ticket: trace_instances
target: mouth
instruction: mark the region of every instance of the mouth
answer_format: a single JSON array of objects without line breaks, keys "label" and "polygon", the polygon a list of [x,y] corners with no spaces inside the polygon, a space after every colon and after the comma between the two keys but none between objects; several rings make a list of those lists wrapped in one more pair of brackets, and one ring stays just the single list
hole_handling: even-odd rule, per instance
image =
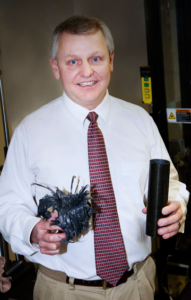
[{"label": "mouth", "polygon": [[88,86],[92,86],[96,84],[98,82],[96,81],[89,81],[91,82],[86,82],[78,83],[78,85],[83,87]]}]

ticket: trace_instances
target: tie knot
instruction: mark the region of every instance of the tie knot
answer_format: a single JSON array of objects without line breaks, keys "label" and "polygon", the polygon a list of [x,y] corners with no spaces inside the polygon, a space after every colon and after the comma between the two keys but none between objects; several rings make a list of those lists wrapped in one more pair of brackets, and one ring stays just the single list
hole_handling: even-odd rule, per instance
[{"label": "tie knot", "polygon": [[87,117],[87,119],[91,122],[96,122],[98,117],[97,113],[93,112],[90,112]]}]

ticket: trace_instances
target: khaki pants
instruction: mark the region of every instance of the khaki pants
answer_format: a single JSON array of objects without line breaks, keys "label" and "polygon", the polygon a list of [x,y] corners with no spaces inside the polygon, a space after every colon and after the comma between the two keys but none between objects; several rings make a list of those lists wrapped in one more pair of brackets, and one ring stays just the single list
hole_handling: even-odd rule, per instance
[{"label": "khaki pants", "polygon": [[135,263],[134,270],[134,274],[128,278],[127,282],[116,287],[105,290],[101,287],[89,287],[64,283],[48,278],[39,271],[36,282],[34,290],[34,300],[154,300],[154,296],[155,286],[154,282],[155,278],[155,264],[152,258],[150,256],[145,262],[141,268],[137,272],[137,267]]}]

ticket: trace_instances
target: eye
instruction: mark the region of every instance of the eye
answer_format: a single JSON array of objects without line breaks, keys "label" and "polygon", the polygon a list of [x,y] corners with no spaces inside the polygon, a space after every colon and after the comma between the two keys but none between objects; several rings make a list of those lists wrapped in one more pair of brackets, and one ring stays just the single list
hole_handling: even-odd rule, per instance
[{"label": "eye", "polygon": [[76,60],[72,60],[71,59],[70,64],[74,65],[78,62]]},{"label": "eye", "polygon": [[93,62],[98,62],[99,60],[98,56],[97,58],[96,56],[94,59],[93,57]]}]

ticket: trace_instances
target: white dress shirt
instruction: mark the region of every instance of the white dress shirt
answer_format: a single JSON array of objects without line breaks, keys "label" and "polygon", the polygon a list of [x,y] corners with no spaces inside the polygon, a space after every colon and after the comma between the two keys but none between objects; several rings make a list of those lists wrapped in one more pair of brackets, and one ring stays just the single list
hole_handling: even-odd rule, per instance
[{"label": "white dress shirt", "polygon": [[[41,187],[30,185],[34,182],[70,191],[72,175],[80,176],[80,187],[90,183],[88,162],[87,133],[89,122],[86,118],[89,112],[87,109],[75,103],[64,94],[62,96],[39,109],[25,118],[16,129],[9,148],[7,157],[0,180],[0,228],[5,238],[11,245],[13,252],[23,254],[29,260],[43,265],[51,269],[65,272],[70,277],[93,280],[99,278],[96,274],[94,248],[94,232],[91,227],[86,234],[81,235],[77,242],[66,244],[62,243],[62,254],[51,256],[39,252],[31,256],[36,250],[30,243],[30,234],[34,226],[40,219],[36,217],[37,209],[33,196],[36,198],[37,203],[49,191]],[[151,117],[140,107],[112,97],[107,93],[103,101],[94,111],[99,115],[97,122],[104,136],[121,228],[127,255],[128,263],[131,269],[133,263],[144,260],[151,252],[151,239],[145,233],[146,216],[142,212],[147,196],[149,164],[149,160],[156,158],[170,160],[169,156],[159,134],[156,126]],[[169,200],[177,200],[181,202],[182,208],[185,213],[188,194],[183,183],[178,182],[177,173],[171,162]],[[72,190],[75,191],[77,177]]]}]

